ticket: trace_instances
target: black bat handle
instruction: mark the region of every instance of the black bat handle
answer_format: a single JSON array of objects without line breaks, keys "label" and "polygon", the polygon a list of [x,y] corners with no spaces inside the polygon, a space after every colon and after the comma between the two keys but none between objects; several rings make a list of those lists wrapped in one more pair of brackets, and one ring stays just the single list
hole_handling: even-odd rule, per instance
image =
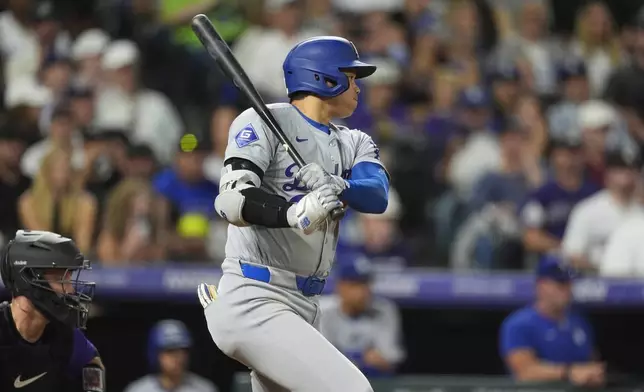
[{"label": "black bat handle", "polygon": [[346,211],[344,207],[338,207],[331,211],[330,215],[333,221],[340,221],[345,215],[345,213]]}]

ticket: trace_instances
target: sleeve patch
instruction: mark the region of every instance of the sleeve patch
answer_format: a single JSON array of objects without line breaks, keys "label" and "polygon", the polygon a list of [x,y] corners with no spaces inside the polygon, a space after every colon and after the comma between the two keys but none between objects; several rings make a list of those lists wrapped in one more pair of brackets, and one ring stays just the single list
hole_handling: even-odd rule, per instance
[{"label": "sleeve patch", "polygon": [[252,124],[248,124],[237,133],[235,137],[235,141],[238,147],[242,148],[260,139],[259,138]]}]

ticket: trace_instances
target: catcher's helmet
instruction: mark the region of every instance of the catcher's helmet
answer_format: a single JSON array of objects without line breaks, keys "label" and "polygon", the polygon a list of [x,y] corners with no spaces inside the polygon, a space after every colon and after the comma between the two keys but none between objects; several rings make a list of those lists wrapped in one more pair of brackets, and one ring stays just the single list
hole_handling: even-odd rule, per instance
[{"label": "catcher's helmet", "polygon": [[[18,230],[14,239],[7,244],[0,255],[0,273],[4,284],[13,297],[22,296],[28,298],[39,311],[51,321],[62,323],[71,327],[85,328],[90,304],[93,297],[95,284],[79,280],[80,271],[91,268],[89,263],[72,240],[53,232],[39,231]],[[60,273],[60,279],[56,273],[56,280],[46,277],[47,273],[54,271]],[[52,285],[60,286],[56,291]]]},{"label": "catcher's helmet", "polygon": [[[376,66],[360,61],[358,52],[353,43],[341,37],[323,36],[306,40],[296,45],[288,54],[283,64],[283,69],[287,91],[289,98],[296,92],[308,92],[323,97],[334,97],[340,95],[349,88],[349,80],[343,72],[351,70],[356,73],[356,78],[363,78],[375,73]],[[326,82],[332,83],[331,88]]]},{"label": "catcher's helmet", "polygon": [[192,345],[192,339],[189,331],[185,324],[181,321],[168,319],[169,320],[163,320],[154,325],[150,332],[148,344],[148,360],[152,369],[157,370],[159,365],[158,356],[161,351],[177,349],[189,349]]}]

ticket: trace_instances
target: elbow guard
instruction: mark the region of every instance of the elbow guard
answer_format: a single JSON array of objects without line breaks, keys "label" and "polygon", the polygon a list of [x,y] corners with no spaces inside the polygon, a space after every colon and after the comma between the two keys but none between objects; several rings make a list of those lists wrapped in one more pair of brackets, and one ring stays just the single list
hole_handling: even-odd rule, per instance
[{"label": "elbow guard", "polygon": [[239,184],[234,189],[226,190],[219,194],[215,200],[215,209],[219,215],[233,225],[241,227],[249,226],[249,223],[245,222],[242,216],[242,212],[245,201],[245,196],[240,192],[243,190],[254,186],[247,184]]},{"label": "elbow guard", "polygon": [[259,176],[254,172],[250,170],[240,169],[235,170],[232,165],[226,165],[222,170],[220,189],[220,193],[215,200],[215,208],[218,214],[232,224],[238,226],[242,227],[250,225],[243,219],[242,212],[245,201],[245,197],[242,193],[243,190],[253,187],[259,187],[261,183]]}]

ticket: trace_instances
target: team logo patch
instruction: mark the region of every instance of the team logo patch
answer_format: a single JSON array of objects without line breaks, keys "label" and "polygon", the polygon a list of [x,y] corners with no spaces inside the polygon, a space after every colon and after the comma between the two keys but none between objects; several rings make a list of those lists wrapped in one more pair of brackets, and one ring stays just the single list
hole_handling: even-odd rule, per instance
[{"label": "team logo patch", "polygon": [[242,148],[260,139],[259,138],[252,124],[248,124],[237,133],[235,137],[235,141],[238,147]]}]

